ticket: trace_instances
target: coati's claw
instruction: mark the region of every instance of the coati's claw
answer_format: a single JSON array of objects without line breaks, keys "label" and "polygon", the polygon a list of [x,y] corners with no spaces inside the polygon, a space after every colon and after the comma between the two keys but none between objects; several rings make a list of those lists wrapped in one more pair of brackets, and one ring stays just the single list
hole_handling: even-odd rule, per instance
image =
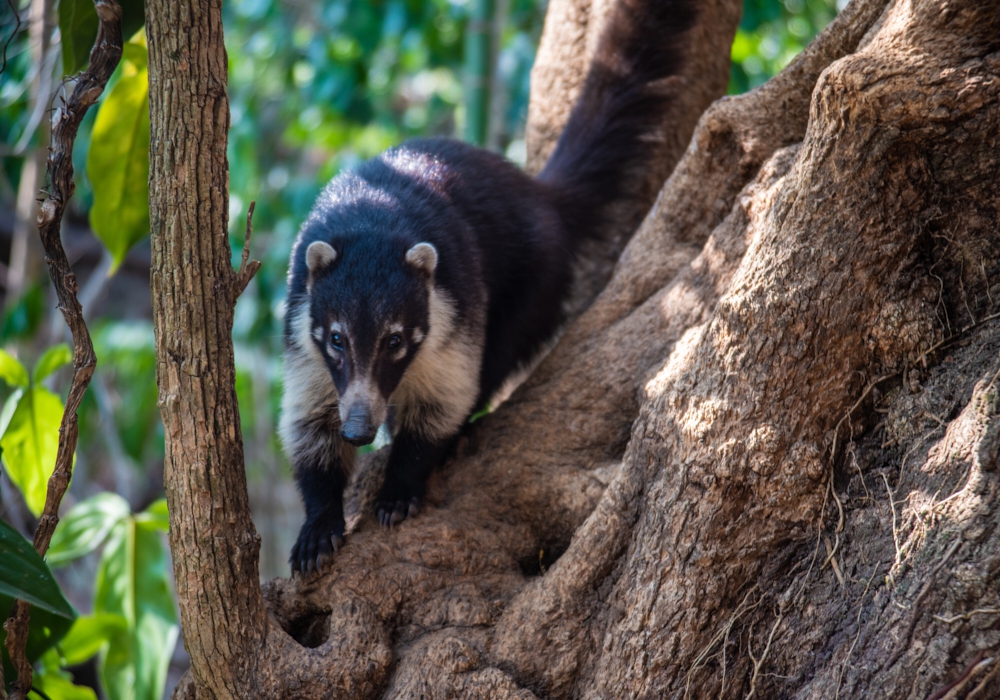
[{"label": "coati's claw", "polygon": [[420,503],[418,498],[414,497],[407,501],[403,500],[389,501],[379,501],[376,505],[377,516],[379,523],[383,528],[390,529],[408,517],[414,517],[420,512]]},{"label": "coati's claw", "polygon": [[338,523],[330,519],[318,519],[306,522],[302,527],[298,539],[291,552],[290,562],[292,573],[300,573],[305,574],[319,571],[333,560],[335,554],[343,544],[344,540],[343,533],[344,525],[342,521]]}]

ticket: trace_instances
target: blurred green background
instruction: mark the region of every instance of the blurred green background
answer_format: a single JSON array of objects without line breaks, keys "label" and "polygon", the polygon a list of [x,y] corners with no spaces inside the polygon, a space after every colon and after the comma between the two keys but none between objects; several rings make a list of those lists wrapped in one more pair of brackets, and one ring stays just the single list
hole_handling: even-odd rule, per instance
[{"label": "blurred green background", "polygon": [[[74,151],[77,190],[64,222],[63,239],[76,273],[100,364],[80,412],[80,437],[74,479],[62,510],[64,520],[47,560],[68,604],[34,616],[36,684],[49,698],[159,698],[169,691],[187,665],[176,625],[162,495],[163,434],[157,411],[148,269],[146,62],[141,0],[123,0],[128,43],[123,61],[98,105],[85,118]],[[281,331],[287,256],[296,231],[322,185],[337,172],[411,136],[469,134],[466,104],[466,26],[485,0],[234,0],[224,3],[232,124],[230,135],[230,222],[234,262],[240,257],[247,204],[256,199],[253,253],[264,264],[237,306],[235,324],[237,383],[255,521],[263,539],[261,571],[264,578],[288,574],[286,558],[303,516],[275,431],[281,384]],[[0,9],[0,45],[6,42],[4,71],[0,75],[0,374],[1,518],[15,531],[31,538],[52,463],[55,431],[70,375],[64,343],[69,340],[45,271],[33,221],[37,189],[43,185],[49,109],[73,84],[69,77],[85,65],[96,26],[91,0],[14,0]],[[546,0],[494,0],[484,145],[522,163],[530,73],[544,18]],[[838,11],[835,0],[748,0],[732,52],[731,94],[753,89],[781,69]]]}]

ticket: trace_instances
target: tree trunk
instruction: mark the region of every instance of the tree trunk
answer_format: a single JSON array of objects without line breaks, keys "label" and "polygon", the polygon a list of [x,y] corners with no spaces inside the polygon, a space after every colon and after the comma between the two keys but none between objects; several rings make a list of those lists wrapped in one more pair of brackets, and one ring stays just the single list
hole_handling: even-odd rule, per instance
[{"label": "tree trunk", "polygon": [[[349,494],[348,542],[325,573],[265,584],[266,619],[256,585],[255,548],[242,481],[234,480],[241,457],[228,342],[232,300],[228,262],[224,224],[154,215],[154,226],[191,248],[179,258],[162,238],[154,242],[158,304],[192,304],[181,329],[157,317],[175,563],[194,675],[176,694],[252,697],[511,697],[942,698],[988,698],[1000,697],[1000,476],[1000,238],[996,223],[1000,205],[1000,13],[995,4],[947,0],[855,0],[783,73],[751,94],[716,101],[700,119],[689,146],[598,297],[513,397],[470,430],[454,457],[429,483],[428,508],[390,532],[379,530],[370,512],[385,454],[362,459]],[[182,143],[193,131],[157,138],[157,129],[178,128],[154,117],[154,171],[192,172],[173,202],[210,191],[205,168],[157,153],[157,143]],[[532,152],[543,153],[558,132],[558,116],[544,116],[535,94]],[[578,28],[586,6],[561,0],[550,7]],[[569,64],[585,54],[587,29],[558,61]],[[200,277],[190,260],[219,260]],[[213,339],[203,351],[193,345],[200,328]],[[224,187],[212,208],[224,223]],[[191,89],[193,100],[224,94]],[[717,20],[704,16],[695,36]]]}]

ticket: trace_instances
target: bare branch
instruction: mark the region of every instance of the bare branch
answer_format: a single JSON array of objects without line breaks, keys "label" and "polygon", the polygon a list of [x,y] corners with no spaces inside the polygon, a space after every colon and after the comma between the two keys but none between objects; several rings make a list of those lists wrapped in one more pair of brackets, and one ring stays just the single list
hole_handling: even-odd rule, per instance
[{"label": "bare branch", "polygon": [[[73,146],[78,129],[88,109],[96,103],[122,55],[121,9],[116,0],[95,0],[95,8],[100,22],[96,43],[91,53],[89,68],[79,76],[71,96],[62,109],[58,122],[53,130],[47,170],[50,185],[48,195],[41,205],[38,217],[39,232],[45,252],[45,260],[58,297],[59,307],[72,333],[74,344],[74,375],[60,426],[58,451],[54,470],[48,484],[45,506],[35,533],[33,544],[39,555],[45,555],[58,521],[58,509],[69,485],[78,435],[77,411],[94,372],[96,356],[77,296],[78,286],[61,242],[60,227],[65,207],[74,191],[72,157]],[[5,625],[7,633],[6,645],[18,676],[12,687],[10,697],[21,700],[31,688],[32,668],[25,655],[30,609],[27,603],[17,600]]]},{"label": "bare branch", "polygon": [[243,292],[261,265],[260,261],[254,260],[249,260],[250,252],[250,244],[252,236],[252,218],[254,211],[256,202],[252,201],[248,207],[245,238],[240,267],[236,274],[236,279],[233,300],[234,305],[238,298]]}]

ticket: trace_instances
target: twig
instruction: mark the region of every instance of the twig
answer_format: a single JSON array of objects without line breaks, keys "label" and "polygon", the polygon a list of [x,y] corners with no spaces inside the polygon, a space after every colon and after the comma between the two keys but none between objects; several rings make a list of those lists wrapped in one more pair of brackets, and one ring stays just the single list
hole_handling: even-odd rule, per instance
[{"label": "twig", "polygon": [[776,630],[784,618],[780,613],[771,630],[764,650],[759,660],[753,657],[752,651],[750,647],[750,640],[748,640],[748,651],[754,666],[749,693],[744,700],[749,700],[755,695],[756,689],[756,685],[760,670],[770,651]]},{"label": "twig", "polygon": [[[90,57],[89,68],[80,75],[72,94],[62,109],[59,121],[53,130],[48,162],[49,195],[40,206],[38,225],[50,277],[56,290],[60,309],[72,333],[74,344],[74,373],[59,431],[59,442],[54,470],[48,482],[45,505],[34,536],[33,545],[38,554],[44,556],[58,521],[58,509],[69,485],[78,435],[77,411],[94,371],[96,359],[92,343],[77,296],[78,286],[60,239],[60,226],[65,208],[74,191],[72,157],[73,144],[80,124],[90,106],[96,103],[120,59],[122,51],[121,21],[122,11],[116,0],[95,0],[95,8],[99,21],[98,36]],[[25,655],[30,609],[27,603],[17,600],[4,627],[7,631],[6,646],[18,676],[12,685],[10,696],[13,700],[23,700],[31,689],[32,669]]]},{"label": "twig", "polygon": [[[1000,664],[997,664],[966,697],[965,700],[988,700],[986,694],[997,687],[1000,682]],[[979,668],[984,667],[996,660],[996,656],[992,658],[984,660]]]},{"label": "twig", "polygon": [[828,555],[826,560],[821,568],[825,567],[826,563],[830,563],[837,579],[842,587],[846,585],[844,577],[840,569],[839,564],[836,558],[837,549],[839,546],[839,535],[836,536],[836,546],[831,545],[828,537],[824,536],[823,541],[827,551]]},{"label": "twig", "polygon": [[996,614],[1000,613],[1000,608],[988,608],[986,609],[977,609],[952,617],[945,617],[934,615],[934,618],[942,622],[949,624],[961,620],[971,620],[972,616],[979,614]]},{"label": "twig", "polygon": [[892,491],[889,486],[885,474],[881,472],[880,476],[882,477],[887,493],[892,516],[892,532],[895,551],[894,565],[890,569],[890,578],[892,575],[892,571],[900,564],[902,556],[898,538],[897,521],[897,516]]},{"label": "twig", "polygon": [[923,352],[917,360],[922,361],[930,354],[945,346],[950,344],[966,333],[979,327],[993,320],[1000,319],[1000,313],[995,313],[971,324],[966,327],[943,339]]},{"label": "twig", "polygon": [[256,260],[249,260],[250,252],[250,245],[252,234],[252,218],[256,202],[252,201],[248,208],[245,238],[240,267],[236,274],[235,289],[233,300],[234,305],[238,298],[243,292],[262,264]]},{"label": "twig", "polygon": [[13,31],[4,44],[2,55],[2,65],[0,65],[0,74],[6,71],[7,63],[7,51],[11,42],[20,30],[21,26],[21,20],[16,6],[13,0],[8,0],[8,4],[14,16],[16,24]]},{"label": "twig", "polygon": [[[985,654],[985,650],[980,650],[973,659],[958,676],[934,693],[929,696],[927,700],[940,700],[946,696],[952,689],[961,684],[972,676],[972,675],[983,662]],[[984,667],[994,660],[992,658],[985,661]]]},{"label": "twig", "polygon": [[909,647],[909,642],[919,617],[921,604],[930,591],[936,575],[939,571],[955,552],[962,542],[961,538],[955,540],[944,556],[934,567],[929,574],[927,580],[918,595],[914,602],[912,615],[906,631],[902,637],[900,645],[886,664],[886,668],[892,667]]}]

